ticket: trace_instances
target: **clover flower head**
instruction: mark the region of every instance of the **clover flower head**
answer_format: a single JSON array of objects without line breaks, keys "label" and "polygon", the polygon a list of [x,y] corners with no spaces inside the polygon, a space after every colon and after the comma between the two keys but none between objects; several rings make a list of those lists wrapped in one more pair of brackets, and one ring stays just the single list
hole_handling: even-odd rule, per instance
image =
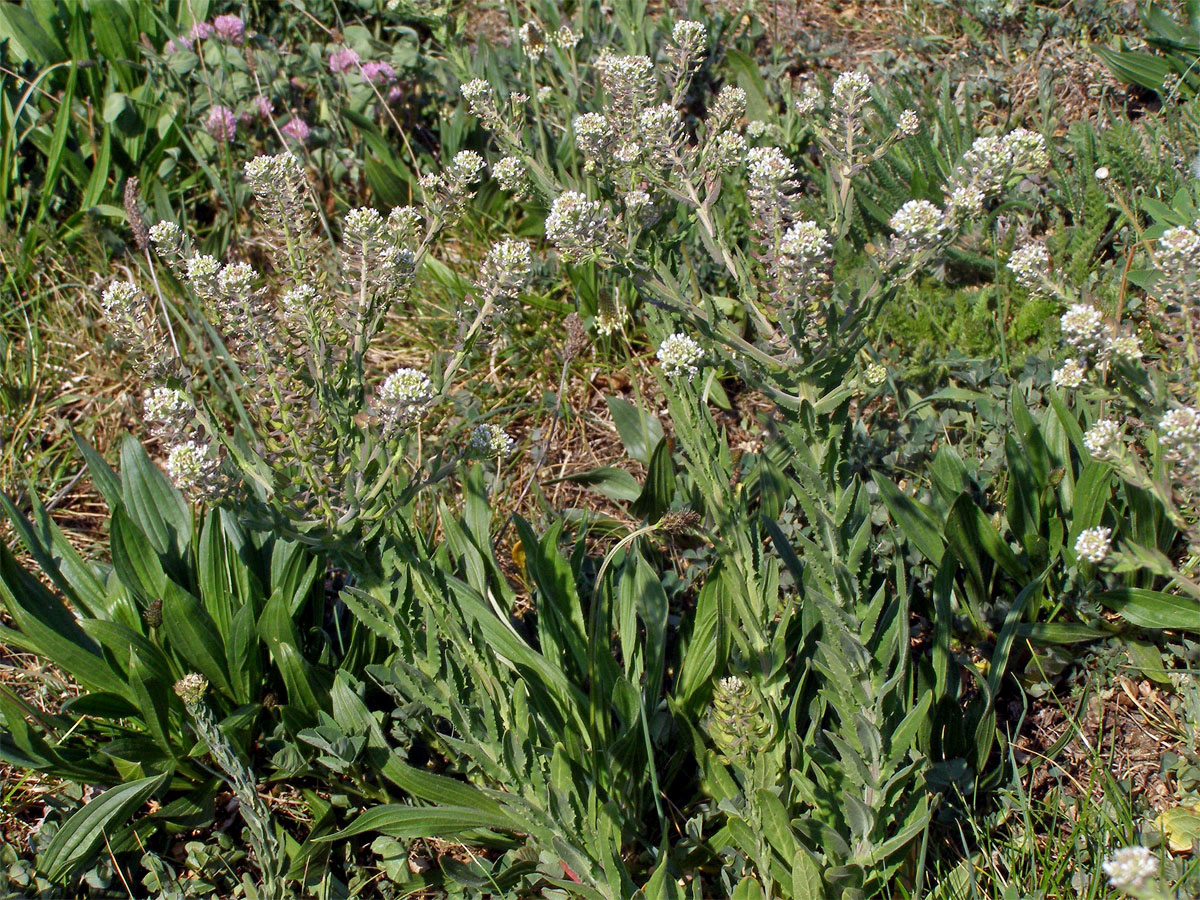
[{"label": "clover flower head", "polygon": [[910,252],[932,246],[947,228],[945,217],[939,208],[927,200],[912,200],[905,203],[889,220],[889,225],[904,248]]},{"label": "clover flower head", "polygon": [[216,32],[214,26],[206,22],[196,22],[189,31],[189,37],[192,41],[205,40],[213,37]]},{"label": "clover flower head", "polygon": [[387,377],[379,389],[378,396],[381,417],[386,427],[401,427],[411,425],[417,421],[434,398],[434,390],[430,378],[422,371],[411,368],[400,368]]},{"label": "clover flower head", "polygon": [[395,70],[389,63],[382,61],[371,61],[362,65],[361,72],[362,78],[368,83],[376,85],[389,85],[397,80],[397,74]]},{"label": "clover flower head", "polygon": [[272,117],[274,113],[274,108],[271,100],[267,96],[259,95],[254,98],[253,102],[256,112],[261,118],[268,119]]},{"label": "clover flower head", "polygon": [[1082,530],[1074,545],[1075,552],[1079,558],[1093,564],[1102,564],[1107,557],[1110,549],[1111,529],[1106,527],[1096,527]]},{"label": "clover flower head", "polygon": [[1012,253],[1007,265],[1020,285],[1031,291],[1039,291],[1042,287],[1042,282],[1050,268],[1050,257],[1044,245],[1038,242],[1031,241],[1024,244]]},{"label": "clover flower head", "polygon": [[245,28],[245,23],[239,16],[232,14],[215,16],[212,24],[216,35],[222,39],[239,45],[244,38]]},{"label": "clover flower head", "polygon": [[550,40],[558,47],[562,49],[572,49],[579,43],[581,36],[574,32],[569,26],[564,24],[559,27],[550,37]]},{"label": "clover flower head", "polygon": [[167,56],[177,53],[191,50],[193,42],[187,37],[181,35],[175,38],[169,39],[163,46],[163,54]]},{"label": "clover flower head", "polygon": [[223,292],[229,295],[243,295],[251,292],[255,274],[251,266],[246,263],[233,263],[222,268],[217,277],[217,284]]},{"label": "clover flower head", "polygon": [[581,257],[603,249],[604,234],[608,221],[607,213],[600,202],[588,200],[586,196],[576,191],[566,191],[554,200],[545,223],[546,237],[556,245],[568,258]]},{"label": "clover flower head", "polygon": [[216,140],[223,143],[231,141],[236,134],[238,120],[236,114],[228,107],[217,105],[211,109],[205,121],[205,129]]},{"label": "clover flower head", "polygon": [[1101,419],[1094,423],[1084,435],[1084,445],[1090,455],[1098,460],[1112,460],[1117,458],[1123,450],[1121,425],[1113,419]]},{"label": "clover flower head", "polygon": [[301,144],[306,143],[311,134],[311,129],[307,122],[298,116],[293,115],[285,124],[281,126],[281,131],[284,135]]},{"label": "clover flower head", "polygon": [[181,228],[174,222],[164,220],[157,223],[148,230],[151,241],[160,255],[168,255],[177,252],[182,245],[184,236]]},{"label": "clover flower head", "polygon": [[1119,848],[1107,858],[1102,865],[1102,870],[1109,878],[1109,885],[1119,890],[1130,892],[1143,888],[1147,881],[1156,877],[1159,870],[1159,861],[1149,849],[1141,846]]},{"label": "clover flower head", "polygon": [[661,342],[656,355],[661,364],[664,375],[672,379],[685,374],[690,382],[699,372],[699,364],[704,355],[702,348],[695,340],[681,333],[675,333],[670,335]]},{"label": "clover flower head", "polygon": [[334,74],[345,74],[354,70],[359,66],[360,56],[354,49],[347,47],[340,47],[330,53],[328,60],[329,69]]},{"label": "clover flower head", "polygon": [[511,455],[516,447],[516,441],[499,426],[492,424],[479,424],[472,431],[468,446],[468,450],[472,455],[483,458],[495,458],[504,459]]},{"label": "clover flower head", "polygon": [[1086,370],[1077,360],[1069,360],[1052,374],[1052,383],[1055,387],[1071,389],[1078,388],[1083,382],[1086,376]]},{"label": "clover flower head", "polygon": [[686,20],[681,20],[675,23],[672,32],[672,40],[689,56],[699,55],[704,49],[707,43],[707,28],[702,22]]},{"label": "clover flower head", "polygon": [[371,207],[358,207],[347,212],[344,219],[344,234],[346,239],[361,243],[377,240],[382,236],[385,225],[385,221],[379,212]]},{"label": "clover flower head", "polygon": [[540,29],[534,23],[524,23],[518,30],[518,37],[526,55],[533,59],[539,59],[546,53],[545,39]]},{"label": "clover flower head", "polygon": [[861,72],[844,72],[835,80],[832,90],[832,97],[836,104],[846,110],[855,108],[863,102],[869,94],[871,83],[869,76]]},{"label": "clover flower head", "polygon": [[1065,341],[1078,352],[1085,355],[1093,353],[1105,345],[1108,334],[1101,312],[1089,304],[1072,304],[1060,319],[1060,329]]}]

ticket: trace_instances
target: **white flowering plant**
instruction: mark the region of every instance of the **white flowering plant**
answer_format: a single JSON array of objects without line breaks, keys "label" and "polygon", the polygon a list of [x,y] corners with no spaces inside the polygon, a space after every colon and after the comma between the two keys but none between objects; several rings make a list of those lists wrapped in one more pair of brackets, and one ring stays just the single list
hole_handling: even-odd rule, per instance
[{"label": "white flowering plant", "polygon": [[[405,366],[386,374],[374,372],[370,354],[386,317],[410,290],[418,268],[441,229],[460,215],[479,177],[482,160],[464,150],[439,173],[424,176],[425,208],[399,207],[385,216],[370,206],[350,210],[342,220],[340,241],[330,249],[319,237],[306,170],[293,154],[257,157],[246,164],[245,175],[264,225],[268,263],[224,262],[200,252],[177,224],[166,220],[145,230],[145,238],[191,301],[176,305],[161,293],[154,299],[134,282],[114,282],[104,292],[104,306],[115,336],[127,346],[132,364],[147,378],[145,413],[152,432],[167,446],[166,468],[177,487],[199,500],[235,503],[259,523],[330,553],[362,556],[362,543],[414,500],[420,488],[440,480],[455,468],[458,451],[445,445],[433,456],[421,447],[421,424],[494,318],[523,293],[533,266],[528,245],[512,239],[499,242],[481,264],[475,286],[476,304],[464,312],[457,347],[432,371]],[[506,459],[514,449],[510,438],[493,425],[496,434],[487,442],[491,459]]]}]

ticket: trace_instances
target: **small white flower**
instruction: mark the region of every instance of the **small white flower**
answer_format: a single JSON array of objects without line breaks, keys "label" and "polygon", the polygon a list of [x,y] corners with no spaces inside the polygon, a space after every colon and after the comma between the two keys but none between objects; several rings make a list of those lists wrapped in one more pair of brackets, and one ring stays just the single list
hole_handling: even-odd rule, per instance
[{"label": "small white flower", "polygon": [[794,101],[795,110],[800,116],[807,117],[816,111],[821,104],[823,97],[820,91],[815,85],[809,83],[804,85],[799,96]]},{"label": "small white flower", "polygon": [[835,102],[841,107],[851,108],[856,107],[864,101],[868,95],[871,87],[871,80],[865,73],[857,72],[845,72],[838,76],[832,89],[832,95]]},{"label": "small white flower", "polygon": [[220,467],[219,461],[211,452],[211,445],[189,440],[175,445],[169,450],[166,465],[167,474],[177,489],[186,493],[198,492],[203,494],[212,488]]},{"label": "small white flower", "polygon": [[580,40],[580,35],[576,34],[568,25],[561,25],[551,36],[552,42],[561,49],[570,49],[575,47]]},{"label": "small white flower", "polygon": [[157,387],[146,393],[143,405],[145,415],[148,420],[158,426],[172,425],[179,422],[181,418],[192,413],[192,403],[186,394],[180,390],[164,387]]},{"label": "small white flower", "polygon": [[1084,435],[1084,445],[1090,455],[1097,459],[1104,460],[1109,460],[1117,458],[1123,449],[1121,424],[1111,419],[1102,419],[1093,424]]},{"label": "small white flower", "polygon": [[516,441],[500,427],[492,424],[476,425],[471,434],[468,449],[473,455],[486,458],[494,457],[503,459],[511,455],[516,447]]},{"label": "small white flower", "polygon": [[911,252],[932,246],[947,229],[947,222],[941,210],[927,200],[912,200],[905,203],[889,220],[889,226],[894,231],[899,243],[904,250]]},{"label": "small white flower", "polygon": [[538,88],[536,96],[539,103],[547,103],[551,98],[553,94],[553,89],[549,86],[543,86]]},{"label": "small white flower", "polygon": [[586,196],[576,191],[567,191],[555,199],[545,223],[546,237],[556,245],[561,253],[571,259],[583,257],[590,253],[603,249],[603,236],[608,221],[606,212],[600,202],[588,200]]},{"label": "small white flower", "polygon": [[506,156],[497,161],[492,168],[492,175],[503,190],[514,192],[521,192],[527,186],[527,170],[523,161],[516,156]]},{"label": "small white flower", "polygon": [[1143,355],[1140,339],[1135,335],[1131,334],[1126,334],[1111,337],[1108,342],[1108,353],[1113,358],[1134,362],[1141,359]]},{"label": "small white flower", "polygon": [[672,33],[672,40],[689,55],[698,55],[704,48],[707,42],[707,30],[704,24],[697,21],[682,20],[675,23]]},{"label": "small white flower", "polygon": [[673,333],[663,340],[658,349],[656,355],[661,364],[664,375],[671,378],[686,374],[690,382],[699,372],[698,364],[704,356],[703,351],[697,342],[682,333]]},{"label": "small white flower", "polygon": [[878,363],[873,363],[865,369],[863,376],[864,382],[871,387],[877,387],[885,382],[887,375],[887,371],[886,367]]},{"label": "small white flower", "polygon": [[643,209],[651,205],[652,201],[651,197],[647,192],[640,190],[636,190],[628,192],[624,196],[624,201],[627,211],[633,214],[637,214]]},{"label": "small white flower", "polygon": [[244,295],[251,292],[255,274],[251,266],[245,263],[233,263],[222,268],[217,279],[220,289],[228,295]]},{"label": "small white flower", "polygon": [[1081,354],[1092,354],[1106,344],[1109,334],[1100,311],[1088,304],[1072,304],[1060,319],[1060,330],[1065,341]]},{"label": "small white flower", "polygon": [[1081,559],[1093,564],[1101,564],[1107,558],[1110,548],[1111,529],[1106,527],[1096,527],[1084,530],[1079,534],[1074,547],[1076,555]]},{"label": "small white flower", "polygon": [[1055,387],[1072,389],[1077,388],[1082,384],[1086,375],[1086,370],[1076,360],[1069,360],[1052,374],[1052,383]]},{"label": "small white flower", "polygon": [[419,210],[411,206],[403,206],[392,209],[388,217],[386,227],[392,238],[399,242],[408,242],[416,235],[423,221],[423,217]]},{"label": "small white flower", "polygon": [[183,232],[176,223],[169,221],[160,221],[149,229],[149,236],[159,254],[166,254],[176,252],[183,243]]},{"label": "small white flower", "polygon": [[1010,257],[1008,267],[1013,273],[1019,284],[1031,291],[1041,290],[1043,279],[1048,275],[1050,263],[1049,255],[1043,244],[1035,242],[1028,242],[1014,251]]},{"label": "small white flower", "polygon": [[376,209],[369,207],[360,207],[349,210],[344,219],[344,230],[346,238],[358,242],[365,242],[378,239],[381,235],[385,224],[383,218]]},{"label": "small white flower", "polygon": [[907,136],[912,136],[918,134],[921,128],[921,124],[919,116],[915,110],[909,109],[905,109],[901,114],[897,122],[897,126],[900,132]]},{"label": "small white flower", "polygon": [[425,373],[413,368],[399,368],[388,377],[379,388],[378,395],[381,419],[386,426],[406,426],[416,422],[434,397],[433,383]]},{"label": "small white flower", "polygon": [[1109,886],[1127,892],[1142,889],[1147,881],[1157,876],[1159,869],[1159,861],[1149,849],[1137,846],[1119,849],[1112,853],[1102,865],[1103,872],[1109,876]]}]

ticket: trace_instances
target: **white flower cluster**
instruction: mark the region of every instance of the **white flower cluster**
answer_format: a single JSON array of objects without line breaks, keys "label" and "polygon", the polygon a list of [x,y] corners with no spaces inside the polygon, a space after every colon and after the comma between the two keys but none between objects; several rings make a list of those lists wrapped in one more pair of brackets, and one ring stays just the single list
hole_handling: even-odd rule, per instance
[{"label": "white flower cluster", "polygon": [[788,299],[795,299],[820,289],[828,283],[831,246],[828,232],[812,221],[802,220],[792,224],[783,235],[779,247],[780,252],[778,261],[783,289]]},{"label": "white flower cluster", "polygon": [[702,22],[686,20],[681,20],[675,23],[672,32],[672,40],[689,58],[698,56],[705,50],[708,35],[706,26]]},{"label": "white flower cluster", "polygon": [[588,162],[593,164],[603,158],[609,150],[614,138],[612,129],[608,120],[603,114],[593,112],[577,116],[573,123],[576,146]]},{"label": "white flower cluster", "polygon": [[1060,330],[1065,341],[1082,357],[1094,354],[1106,345],[1109,335],[1102,313],[1090,304],[1078,303],[1070,306],[1060,319]]},{"label": "white flower cluster", "polygon": [[555,199],[545,223],[546,237],[555,244],[560,253],[570,261],[579,260],[603,251],[608,223],[607,212],[600,202],[588,200],[586,196],[576,191],[567,191]]},{"label": "white flower cluster", "polygon": [[1109,878],[1109,886],[1127,892],[1137,891],[1146,886],[1147,881],[1156,877],[1159,870],[1159,861],[1149,849],[1140,846],[1117,849],[1102,865],[1102,869]]},{"label": "white flower cluster", "polygon": [[806,117],[812,115],[821,105],[824,99],[820,90],[814,85],[810,83],[805,83],[800,94],[794,101],[794,107],[799,116]]},{"label": "white flower cluster", "polygon": [[863,379],[867,386],[874,388],[883,384],[887,377],[887,371],[886,367],[879,363],[871,363],[865,370],[863,374]]},{"label": "white flower cluster", "polygon": [[184,493],[204,498],[210,498],[218,492],[220,484],[220,461],[210,444],[193,440],[188,440],[175,445],[169,450],[166,465],[167,474],[177,489]]},{"label": "white flower cluster", "polygon": [[681,333],[675,333],[670,335],[661,342],[656,354],[657,358],[661,364],[664,375],[670,378],[686,375],[690,382],[699,372],[699,363],[703,357],[703,350],[695,340]]},{"label": "white flower cluster", "polygon": [[1159,422],[1160,443],[1166,452],[1167,458],[1181,467],[1193,473],[1200,468],[1200,414],[1193,407],[1181,407],[1166,414]]},{"label": "white flower cluster", "polygon": [[493,458],[504,459],[511,455],[516,447],[516,441],[499,426],[491,424],[476,425],[471,434],[468,449],[472,455],[483,458]]},{"label": "white flower cluster", "polygon": [[948,226],[942,211],[935,205],[925,200],[911,200],[902,205],[893,215],[889,221],[889,227],[893,230],[897,251],[906,255],[934,247],[947,230]]},{"label": "white flower cluster", "polygon": [[371,207],[359,207],[348,211],[343,220],[343,226],[344,236],[346,240],[364,244],[378,240],[382,236],[385,225],[385,221],[378,211]]},{"label": "white flower cluster", "polygon": [[870,76],[860,72],[845,72],[838,76],[834,83],[832,90],[832,97],[834,102],[843,113],[850,113],[863,103],[869,95],[871,84]]},{"label": "white flower cluster", "polygon": [[524,23],[518,30],[518,37],[526,55],[535,60],[541,58],[546,52],[546,42],[542,33],[534,23]]},{"label": "white flower cluster", "polygon": [[1040,242],[1027,242],[1012,252],[1008,262],[1008,268],[1013,272],[1017,282],[1031,292],[1043,290],[1043,283],[1049,272],[1050,260],[1047,250]]},{"label": "white flower cluster", "polygon": [[1015,172],[1042,172],[1049,164],[1049,156],[1044,138],[1040,134],[1021,128],[1002,136],[983,136],[976,139],[969,150],[964,155],[962,165],[956,173],[957,180],[963,184],[973,183],[986,194],[998,191]]},{"label": "white flower cluster", "polygon": [[909,109],[905,109],[898,118],[897,123],[897,127],[900,132],[906,136],[913,136],[919,133],[921,128],[921,122],[919,116],[915,110]]},{"label": "white flower cluster", "polygon": [[732,126],[745,115],[747,100],[746,90],[734,85],[726,85],[718,93],[709,111],[706,123],[711,134],[720,134]]},{"label": "white flower cluster", "polygon": [[967,184],[954,187],[947,198],[947,212],[959,223],[976,218],[983,212],[985,198],[981,190],[973,185]]},{"label": "white flower cluster", "polygon": [[151,423],[151,433],[159,437],[177,434],[191,424],[189,420],[194,413],[191,401],[183,391],[166,387],[156,387],[146,393],[143,403],[143,409],[147,421]]},{"label": "white flower cluster", "polygon": [[792,205],[790,195],[795,186],[796,167],[777,146],[751,148],[747,154],[747,170],[749,185],[748,196],[759,227],[765,234],[771,234],[787,219]]},{"label": "white flower cluster", "polygon": [[1178,226],[1169,229],[1160,237],[1154,252],[1154,261],[1157,268],[1169,277],[1176,278],[1185,275],[1194,275],[1200,267],[1200,233],[1188,227]]},{"label": "white flower cluster", "polygon": [[1106,527],[1094,527],[1082,531],[1075,542],[1074,549],[1079,558],[1093,564],[1100,564],[1104,562],[1110,552],[1111,534],[1111,529]]},{"label": "white flower cluster", "polygon": [[1052,374],[1052,383],[1055,387],[1071,389],[1078,388],[1084,381],[1087,372],[1076,360],[1069,360]]},{"label": "white flower cluster", "polygon": [[1090,455],[1099,460],[1113,460],[1119,457],[1123,451],[1122,432],[1121,424],[1112,419],[1101,419],[1094,423],[1084,435],[1084,445]]},{"label": "white flower cluster", "polygon": [[411,368],[399,368],[386,378],[378,391],[379,416],[386,432],[413,424],[418,421],[434,397],[433,383],[424,372]]},{"label": "white flower cluster", "polygon": [[529,179],[526,165],[521,159],[515,156],[505,156],[492,165],[492,175],[503,190],[515,193],[519,196],[523,196],[529,189]]},{"label": "white flower cluster", "polygon": [[424,221],[422,214],[414,207],[410,206],[394,207],[389,214],[386,226],[392,240],[399,244],[409,243],[415,239]]},{"label": "white flower cluster", "polygon": [[1112,358],[1135,362],[1141,359],[1143,354],[1140,340],[1136,335],[1130,334],[1112,336],[1108,341],[1106,354]]},{"label": "white flower cluster", "polygon": [[256,274],[250,265],[243,262],[224,265],[218,274],[217,283],[220,290],[228,296],[242,297],[251,294]]},{"label": "white flower cluster", "polygon": [[605,48],[594,64],[600,78],[610,108],[616,120],[614,129],[622,134],[634,132],[637,114],[652,104],[657,91],[653,62],[647,56],[631,55],[618,55]]},{"label": "white flower cluster", "polygon": [[158,253],[164,257],[173,255],[181,251],[184,243],[184,235],[182,230],[176,223],[169,221],[160,221],[149,229],[149,236]]},{"label": "white flower cluster", "polygon": [[533,261],[529,245],[519,240],[506,239],[492,246],[480,270],[479,278],[476,284],[483,296],[494,301],[498,311],[502,311],[528,287],[531,278]]},{"label": "white flower cluster", "polygon": [[458,152],[441,174],[428,174],[420,178],[419,184],[426,193],[430,209],[451,222],[463,213],[466,203],[475,195],[471,187],[479,178],[485,166],[483,158],[477,152],[466,150]]}]

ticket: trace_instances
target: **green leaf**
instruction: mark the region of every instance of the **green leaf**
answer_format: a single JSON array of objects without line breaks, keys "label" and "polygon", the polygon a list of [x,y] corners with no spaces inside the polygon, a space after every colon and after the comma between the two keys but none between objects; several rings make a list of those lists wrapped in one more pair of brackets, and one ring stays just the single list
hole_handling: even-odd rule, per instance
[{"label": "green leaf", "polygon": [[224,667],[225,648],[216,625],[202,605],[194,596],[170,582],[162,597],[162,611],[163,629],[170,646],[184,661],[187,666],[203,675],[214,687],[228,696],[233,696]]},{"label": "green leaf", "polygon": [[123,498],[128,512],[167,566],[184,558],[191,541],[192,529],[192,516],[187,503],[161,470],[152,462],[139,442],[127,434],[121,446],[121,463]]},{"label": "green leaf", "polygon": [[940,525],[931,509],[900,491],[891,481],[880,473],[872,471],[872,476],[889,511],[895,524],[910,543],[932,563],[939,564],[945,548]]},{"label": "green leaf", "polygon": [[1147,589],[1125,587],[1099,594],[1096,599],[1133,624],[1144,628],[1182,630],[1200,633],[1200,600]]},{"label": "green leaf", "polygon": [[657,418],[641,411],[627,401],[616,397],[607,397],[607,402],[609,410],[624,446],[630,457],[648,467],[655,448],[663,438],[663,429]]},{"label": "green leaf", "polygon": [[547,484],[554,484],[563,481],[567,481],[582,484],[611,499],[621,501],[632,501],[637,499],[642,492],[642,488],[632,474],[622,469],[609,466],[603,466],[548,481]]},{"label": "green leaf", "polygon": [[68,54],[59,42],[40,25],[31,11],[25,6],[12,3],[0,4],[0,43],[7,38],[14,61],[19,62],[30,60],[40,69],[65,59]]},{"label": "green leaf", "polygon": [[61,826],[39,858],[39,866],[50,881],[60,883],[75,871],[93,860],[105,842],[126,826],[129,819],[148,799],[166,783],[170,774],[164,773],[115,787],[101,794],[75,813]]},{"label": "green leaf", "polygon": [[652,523],[657,521],[669,508],[676,491],[676,472],[670,449],[670,441],[664,437],[656,446],[649,465],[643,489],[630,508],[633,513]]},{"label": "green leaf", "polygon": [[394,804],[384,804],[365,811],[347,828],[321,839],[325,841],[340,840],[369,832],[377,832],[401,839],[414,839],[456,836],[482,828],[486,829],[511,830],[511,823],[507,815],[466,807],[417,807]]}]

